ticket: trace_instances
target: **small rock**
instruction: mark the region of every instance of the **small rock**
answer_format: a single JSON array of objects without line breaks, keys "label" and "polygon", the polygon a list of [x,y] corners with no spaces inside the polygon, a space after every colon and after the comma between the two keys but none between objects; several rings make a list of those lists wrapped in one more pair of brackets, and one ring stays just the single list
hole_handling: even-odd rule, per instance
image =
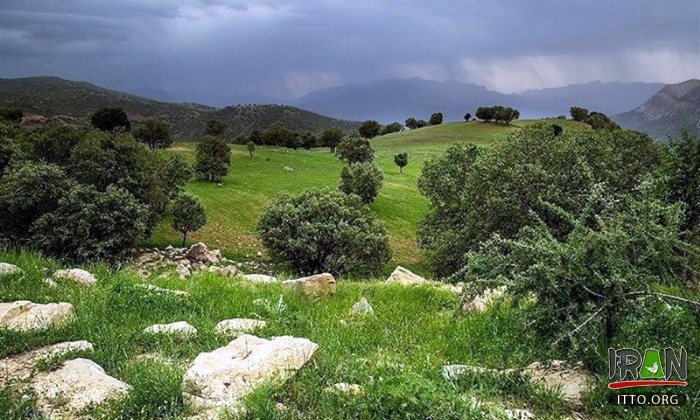
[{"label": "small rock", "polygon": [[208,265],[215,264],[219,262],[222,256],[220,250],[209,250],[205,244],[200,242],[191,246],[187,253],[188,259],[198,261]]},{"label": "small rock", "polygon": [[188,292],[180,290],[160,288],[160,287],[150,284],[137,284],[136,287],[142,288],[155,293],[160,294],[164,294],[185,297],[189,296]]},{"label": "small rock", "polygon": [[388,283],[395,283],[400,284],[405,286],[421,284],[427,282],[426,279],[398,265],[386,281]]},{"label": "small rock", "polygon": [[78,358],[64,363],[59,369],[51,371],[38,373],[31,384],[37,399],[37,408],[44,415],[51,418],[75,418],[75,414],[88,407],[124,398],[130,389],[129,385],[106,374],[103,368],[90,360]]},{"label": "small rock", "polygon": [[212,272],[216,273],[225,277],[237,277],[242,274],[235,265],[229,265],[222,267],[214,266],[210,266],[208,270]]},{"label": "small rock", "polygon": [[462,307],[462,312],[484,312],[488,306],[492,304],[495,300],[501,297],[505,294],[506,290],[506,286],[501,286],[495,289],[486,289],[482,294],[477,296],[470,301],[465,303]]},{"label": "small rock", "polygon": [[363,391],[362,387],[358,384],[341,383],[337,383],[329,387],[325,388],[325,392],[338,392],[349,395],[362,395]]},{"label": "small rock", "polygon": [[572,364],[559,360],[554,360],[547,364],[535,362],[526,367],[524,371],[530,378],[533,383],[543,384],[546,388],[560,391],[564,399],[575,406],[579,406],[583,404],[583,396],[587,388],[594,382],[595,378],[593,374],[584,367],[583,363]]},{"label": "small rock", "polygon": [[269,299],[261,298],[257,298],[252,301],[253,305],[261,307],[269,306],[271,303]]},{"label": "small rock", "polygon": [[366,298],[363,298],[352,306],[351,311],[351,316],[355,316],[374,315],[374,312],[372,307],[369,303]]},{"label": "small rock", "polygon": [[183,265],[177,265],[176,270],[179,275],[180,279],[184,280],[190,277],[191,276],[191,272],[189,268],[187,266]]},{"label": "small rock", "polygon": [[290,171],[294,171],[294,168],[288,166],[284,166],[284,170],[287,171],[292,172]]},{"label": "small rock", "polygon": [[51,287],[58,287],[58,283],[53,280],[54,279],[48,278],[44,278],[43,280],[42,278],[42,283],[43,283]]},{"label": "small rock", "polygon": [[447,381],[453,381],[467,374],[483,375],[482,374],[498,375],[511,374],[517,370],[511,369],[495,369],[478,366],[454,364],[443,366],[442,373],[443,378]]},{"label": "small rock", "polygon": [[242,318],[237,318],[235,319],[223,320],[216,325],[215,330],[220,333],[232,335],[236,337],[244,333],[248,333],[260,328],[264,328],[266,325],[266,321]]},{"label": "small rock", "polygon": [[323,273],[311,276],[282,282],[282,287],[299,292],[308,296],[312,296],[317,297],[335,294],[336,290],[336,280],[330,273]]},{"label": "small rock", "polygon": [[279,280],[277,278],[272,276],[261,274],[245,274],[247,275],[243,275],[243,278],[252,282],[257,283],[275,283]]},{"label": "small rock", "polygon": [[278,412],[283,413],[287,412],[289,409],[287,406],[281,403],[277,402],[275,405],[275,408]]},{"label": "small rock", "polygon": [[93,286],[97,281],[96,277],[88,271],[81,269],[77,268],[68,269],[58,270],[53,274],[53,278],[57,280],[69,280],[85,286]]},{"label": "small rock", "polygon": [[33,369],[38,362],[70,353],[80,351],[93,351],[93,345],[87,341],[75,341],[73,342],[63,342],[43,347],[17,355],[11,356],[4,359],[0,360],[0,388],[4,386],[11,381],[23,381],[30,378]]},{"label": "small rock", "polygon": [[0,303],[0,328],[5,328],[16,331],[24,331],[45,329],[51,326],[58,326],[64,324],[70,320],[74,313],[73,307],[70,303],[62,302],[58,303],[38,304],[28,301],[17,301],[9,303]]},{"label": "small rock", "polygon": [[13,275],[18,275],[23,274],[23,270],[17,266],[12,264],[1,262],[0,263],[0,277],[3,277]]},{"label": "small rock", "polygon": [[264,256],[263,255],[261,251],[257,251],[256,256],[260,258],[260,257]]},{"label": "small rock", "polygon": [[197,333],[197,329],[188,323],[184,321],[177,322],[166,324],[156,324],[148,327],[144,329],[144,333],[151,334],[168,334],[189,335],[193,335]]},{"label": "small rock", "polygon": [[531,411],[524,409],[505,409],[504,411],[506,415],[509,419],[518,420],[527,420],[534,419],[535,415]]}]

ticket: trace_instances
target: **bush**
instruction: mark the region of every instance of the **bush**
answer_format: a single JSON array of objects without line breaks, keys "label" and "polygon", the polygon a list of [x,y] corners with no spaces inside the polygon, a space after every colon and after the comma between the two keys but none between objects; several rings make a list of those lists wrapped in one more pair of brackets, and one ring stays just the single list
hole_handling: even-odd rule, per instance
[{"label": "bush", "polygon": [[363,205],[357,196],[344,194],[338,191],[320,190],[309,190],[295,196],[283,195],[274,200],[262,213],[258,228],[259,238],[274,260],[288,264],[298,273],[304,275],[325,272],[340,274],[347,273],[369,275],[378,273],[391,256],[387,237],[382,226],[376,222],[367,207]]},{"label": "bush", "polygon": [[600,112],[591,112],[587,117],[586,121],[594,130],[609,129],[618,129],[621,128],[606,115]]},{"label": "bush", "polygon": [[23,113],[22,110],[18,109],[0,108],[0,121],[6,121],[16,123],[20,123],[23,117]]},{"label": "bush", "polygon": [[570,114],[572,118],[574,121],[585,122],[588,118],[589,112],[587,109],[580,107],[572,106],[570,109]]},{"label": "bush", "polygon": [[382,135],[384,135],[392,133],[399,132],[403,129],[403,125],[401,123],[397,122],[393,122],[383,127],[380,133]]},{"label": "bush", "polygon": [[363,138],[370,139],[375,137],[380,134],[381,126],[377,121],[373,120],[366,120],[358,129],[359,133]]},{"label": "bush", "polygon": [[402,173],[402,171],[403,167],[407,166],[408,162],[408,155],[406,152],[402,152],[394,155],[394,162],[400,169],[400,173]]},{"label": "bush", "polygon": [[660,147],[646,135],[629,131],[567,131],[555,138],[550,125],[538,124],[519,131],[490,151],[485,153],[473,146],[461,144],[451,146],[445,154],[426,163],[418,182],[419,190],[430,200],[430,210],[418,227],[418,243],[426,252],[430,263],[438,276],[449,276],[466,265],[465,254],[478,248],[479,244],[496,233],[510,240],[525,226],[532,226],[543,220],[562,236],[571,228],[568,221],[543,202],[550,203],[576,215],[584,207],[591,184],[604,183],[610,196],[619,196],[635,191],[642,180],[656,170],[661,160]]},{"label": "bush", "polygon": [[551,126],[552,128],[552,132],[555,137],[560,135],[563,131],[563,129],[560,125],[556,124],[552,124]]},{"label": "bush", "polygon": [[430,118],[429,120],[429,124],[432,125],[438,125],[442,124],[443,120],[443,114],[439,112],[437,113],[433,113]]},{"label": "bush", "polygon": [[147,228],[147,208],[126,191],[113,186],[108,187],[105,192],[100,192],[91,186],[76,186],[59,200],[56,208],[38,218],[32,227],[33,246],[50,255],[72,261],[93,261],[97,260],[116,261],[123,259],[138,245],[139,240],[143,238]]},{"label": "bush", "polygon": [[28,131],[21,136],[20,141],[24,150],[33,161],[40,162],[53,163],[64,166],[69,163],[71,154],[73,149],[86,135],[75,128],[65,125],[49,125]]},{"label": "bush", "polygon": [[223,137],[227,129],[226,125],[223,121],[216,119],[211,119],[207,121],[205,128],[205,136],[212,136]]},{"label": "bush", "polygon": [[156,120],[147,120],[134,130],[134,136],[137,140],[146,144],[152,150],[167,148],[171,145],[173,141],[171,137],[167,126],[164,122]]},{"label": "bush", "polygon": [[466,113],[464,116],[464,120],[468,122],[469,120],[470,122],[471,117],[472,117],[470,113]]},{"label": "bush", "polygon": [[354,163],[349,166],[346,166],[341,169],[339,190],[347,194],[354,194],[358,195],[364,204],[369,204],[375,199],[379,192],[383,181],[383,174],[374,162],[366,162],[362,163]]},{"label": "bush", "polygon": [[304,132],[298,135],[298,142],[301,147],[307,150],[316,147],[317,140],[314,134],[310,132]]},{"label": "bush", "polygon": [[254,157],[255,147],[255,143],[254,143],[251,141],[249,141],[246,146],[250,156],[252,158]]},{"label": "bush", "polygon": [[183,193],[174,200],[172,209],[173,215],[173,219],[171,225],[175,230],[181,233],[183,237],[182,246],[185,246],[188,233],[195,231],[203,227],[207,222],[207,218],[205,208],[198,198],[189,194]]},{"label": "bush", "polygon": [[120,108],[102,108],[94,113],[91,117],[91,122],[92,126],[99,130],[112,133],[119,130],[128,131],[131,129],[131,124],[126,113]]},{"label": "bush", "polygon": [[357,136],[347,136],[338,145],[336,153],[339,159],[349,164],[361,162],[370,162],[374,160],[374,152],[368,140]]},{"label": "bush", "polygon": [[223,176],[227,175],[231,160],[231,153],[230,148],[222,138],[208,135],[197,144],[196,151],[196,160],[195,171],[201,179],[211,182],[220,182]]},{"label": "bush", "polygon": [[334,128],[323,131],[319,139],[322,146],[330,148],[331,153],[335,153],[335,150],[337,146],[343,138],[344,134],[342,128]]}]

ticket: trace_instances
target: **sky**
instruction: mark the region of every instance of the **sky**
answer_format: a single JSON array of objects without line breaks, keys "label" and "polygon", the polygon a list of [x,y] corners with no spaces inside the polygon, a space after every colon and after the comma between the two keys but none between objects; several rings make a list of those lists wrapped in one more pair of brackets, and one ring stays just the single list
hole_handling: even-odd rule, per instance
[{"label": "sky", "polygon": [[495,0],[481,1],[459,0],[280,0],[0,0],[0,77],[54,76],[87,81],[110,88],[135,92],[166,92],[175,99],[216,104],[266,100],[290,100],[316,90],[351,83],[362,83],[391,78],[419,78],[476,83],[504,93],[594,81],[638,81],[673,83],[700,76],[700,0]]}]

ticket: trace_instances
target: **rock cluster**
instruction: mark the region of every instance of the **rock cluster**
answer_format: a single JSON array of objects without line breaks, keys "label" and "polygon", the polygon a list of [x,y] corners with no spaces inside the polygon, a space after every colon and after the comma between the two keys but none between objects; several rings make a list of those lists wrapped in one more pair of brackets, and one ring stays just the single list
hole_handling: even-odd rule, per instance
[{"label": "rock cluster", "polygon": [[57,270],[53,275],[53,280],[66,281],[70,281],[80,285],[89,287],[94,286],[97,282],[96,277],[91,273],[85,270],[77,268],[73,268],[71,269],[67,269]]},{"label": "rock cluster", "polygon": [[3,276],[18,275],[23,273],[23,271],[18,266],[11,264],[3,262],[0,262],[0,278],[5,277]]},{"label": "rock cluster", "polygon": [[57,303],[39,304],[28,301],[14,301],[16,302],[0,303],[0,328],[5,328],[15,331],[22,331],[39,330],[47,328],[51,326],[59,326],[69,321],[74,313],[73,306],[69,303],[63,302]]}]

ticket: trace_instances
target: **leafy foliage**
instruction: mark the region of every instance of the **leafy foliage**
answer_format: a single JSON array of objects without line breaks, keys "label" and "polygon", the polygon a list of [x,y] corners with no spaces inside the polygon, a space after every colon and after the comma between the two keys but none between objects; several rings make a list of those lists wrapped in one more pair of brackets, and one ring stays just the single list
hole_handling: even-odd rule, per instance
[{"label": "leafy foliage", "polygon": [[20,109],[0,108],[0,121],[5,121],[17,123],[21,122],[23,115],[23,111]]},{"label": "leafy foliage", "polygon": [[196,197],[186,193],[181,193],[174,201],[172,207],[173,219],[171,225],[176,231],[182,233],[183,237],[182,246],[185,246],[188,233],[198,230],[204,226],[207,222],[206,210],[200,200]]},{"label": "leafy foliage", "polygon": [[419,125],[417,120],[413,117],[409,117],[409,118],[405,120],[405,126],[410,129],[414,129],[419,128]]},{"label": "leafy foliage", "polygon": [[393,123],[388,124],[381,129],[380,135],[384,135],[399,132],[403,129],[403,125],[401,123],[397,122],[393,122]]},{"label": "leafy foliage", "polygon": [[375,137],[380,134],[381,129],[381,125],[375,120],[368,120],[363,122],[358,129],[358,131],[363,138],[370,139]]},{"label": "leafy foliage", "polygon": [[472,115],[470,113],[466,113],[464,116],[464,120],[468,122],[469,121],[471,120]]},{"label": "leafy foliage", "polygon": [[134,130],[134,137],[138,140],[148,145],[151,150],[167,148],[171,145],[173,141],[167,126],[164,122],[157,120],[151,120],[149,119],[144,122]]},{"label": "leafy foliage", "polygon": [[120,108],[102,108],[93,113],[90,119],[92,126],[99,130],[112,133],[118,130],[130,131],[131,127],[131,124],[126,113]]},{"label": "leafy foliage", "polygon": [[403,169],[408,163],[408,153],[404,152],[393,155],[395,156],[394,157],[394,162],[400,169],[401,174]]},{"label": "leafy foliage", "polygon": [[212,136],[216,136],[223,137],[227,130],[227,125],[222,121],[218,119],[211,119],[207,121],[205,129],[205,135]]},{"label": "leafy foliage", "polygon": [[338,144],[336,153],[339,159],[349,164],[363,162],[370,162],[374,160],[374,152],[368,140],[357,136],[347,136]]},{"label": "leafy foliage", "polygon": [[379,192],[383,181],[383,174],[374,162],[358,162],[342,168],[340,176],[340,181],[339,190],[347,194],[354,194],[358,195],[364,204],[369,204],[375,199]]},{"label": "leafy foliage", "polygon": [[443,120],[443,114],[439,112],[437,113],[433,113],[430,118],[429,120],[429,124],[432,125],[437,125],[442,124]]},{"label": "leafy foliage", "polygon": [[487,122],[492,120],[496,122],[501,122],[507,124],[516,119],[520,117],[519,111],[510,107],[496,106],[490,107],[479,107],[476,112],[476,117]]},{"label": "leafy foliage", "polygon": [[251,158],[255,157],[254,156],[255,148],[255,143],[251,141],[248,141],[246,145],[246,147],[248,151]]},{"label": "leafy foliage", "polygon": [[681,203],[685,216],[682,226],[684,230],[697,233],[700,228],[700,137],[691,135],[688,131],[684,131],[678,139],[670,139],[666,146],[668,159],[664,168],[664,172],[668,178],[667,199],[672,203]]},{"label": "leafy foliage", "polygon": [[570,109],[570,114],[573,120],[575,121],[584,122],[588,119],[589,113],[588,109],[580,107],[574,106],[573,105]]},{"label": "leafy foliage", "polygon": [[335,153],[335,150],[337,146],[343,138],[344,134],[341,128],[336,127],[336,128],[327,129],[322,132],[319,138],[319,141],[322,146],[330,148],[331,153]]},{"label": "leafy foliage", "polygon": [[587,117],[586,121],[592,128],[596,130],[605,129],[617,129],[621,128],[606,115],[600,112],[591,112]]},{"label": "leafy foliage", "polygon": [[201,179],[211,182],[220,182],[222,177],[227,175],[231,160],[231,152],[230,148],[222,138],[213,136],[206,136],[197,144],[196,153],[196,161],[195,170]]},{"label": "leafy foliage", "polygon": [[308,190],[297,196],[283,195],[274,200],[262,213],[258,228],[259,238],[274,260],[287,263],[299,274],[312,274],[326,271],[336,274],[376,274],[390,258],[390,250],[384,228],[376,222],[370,213],[357,196],[344,194],[338,191],[318,190]]}]

